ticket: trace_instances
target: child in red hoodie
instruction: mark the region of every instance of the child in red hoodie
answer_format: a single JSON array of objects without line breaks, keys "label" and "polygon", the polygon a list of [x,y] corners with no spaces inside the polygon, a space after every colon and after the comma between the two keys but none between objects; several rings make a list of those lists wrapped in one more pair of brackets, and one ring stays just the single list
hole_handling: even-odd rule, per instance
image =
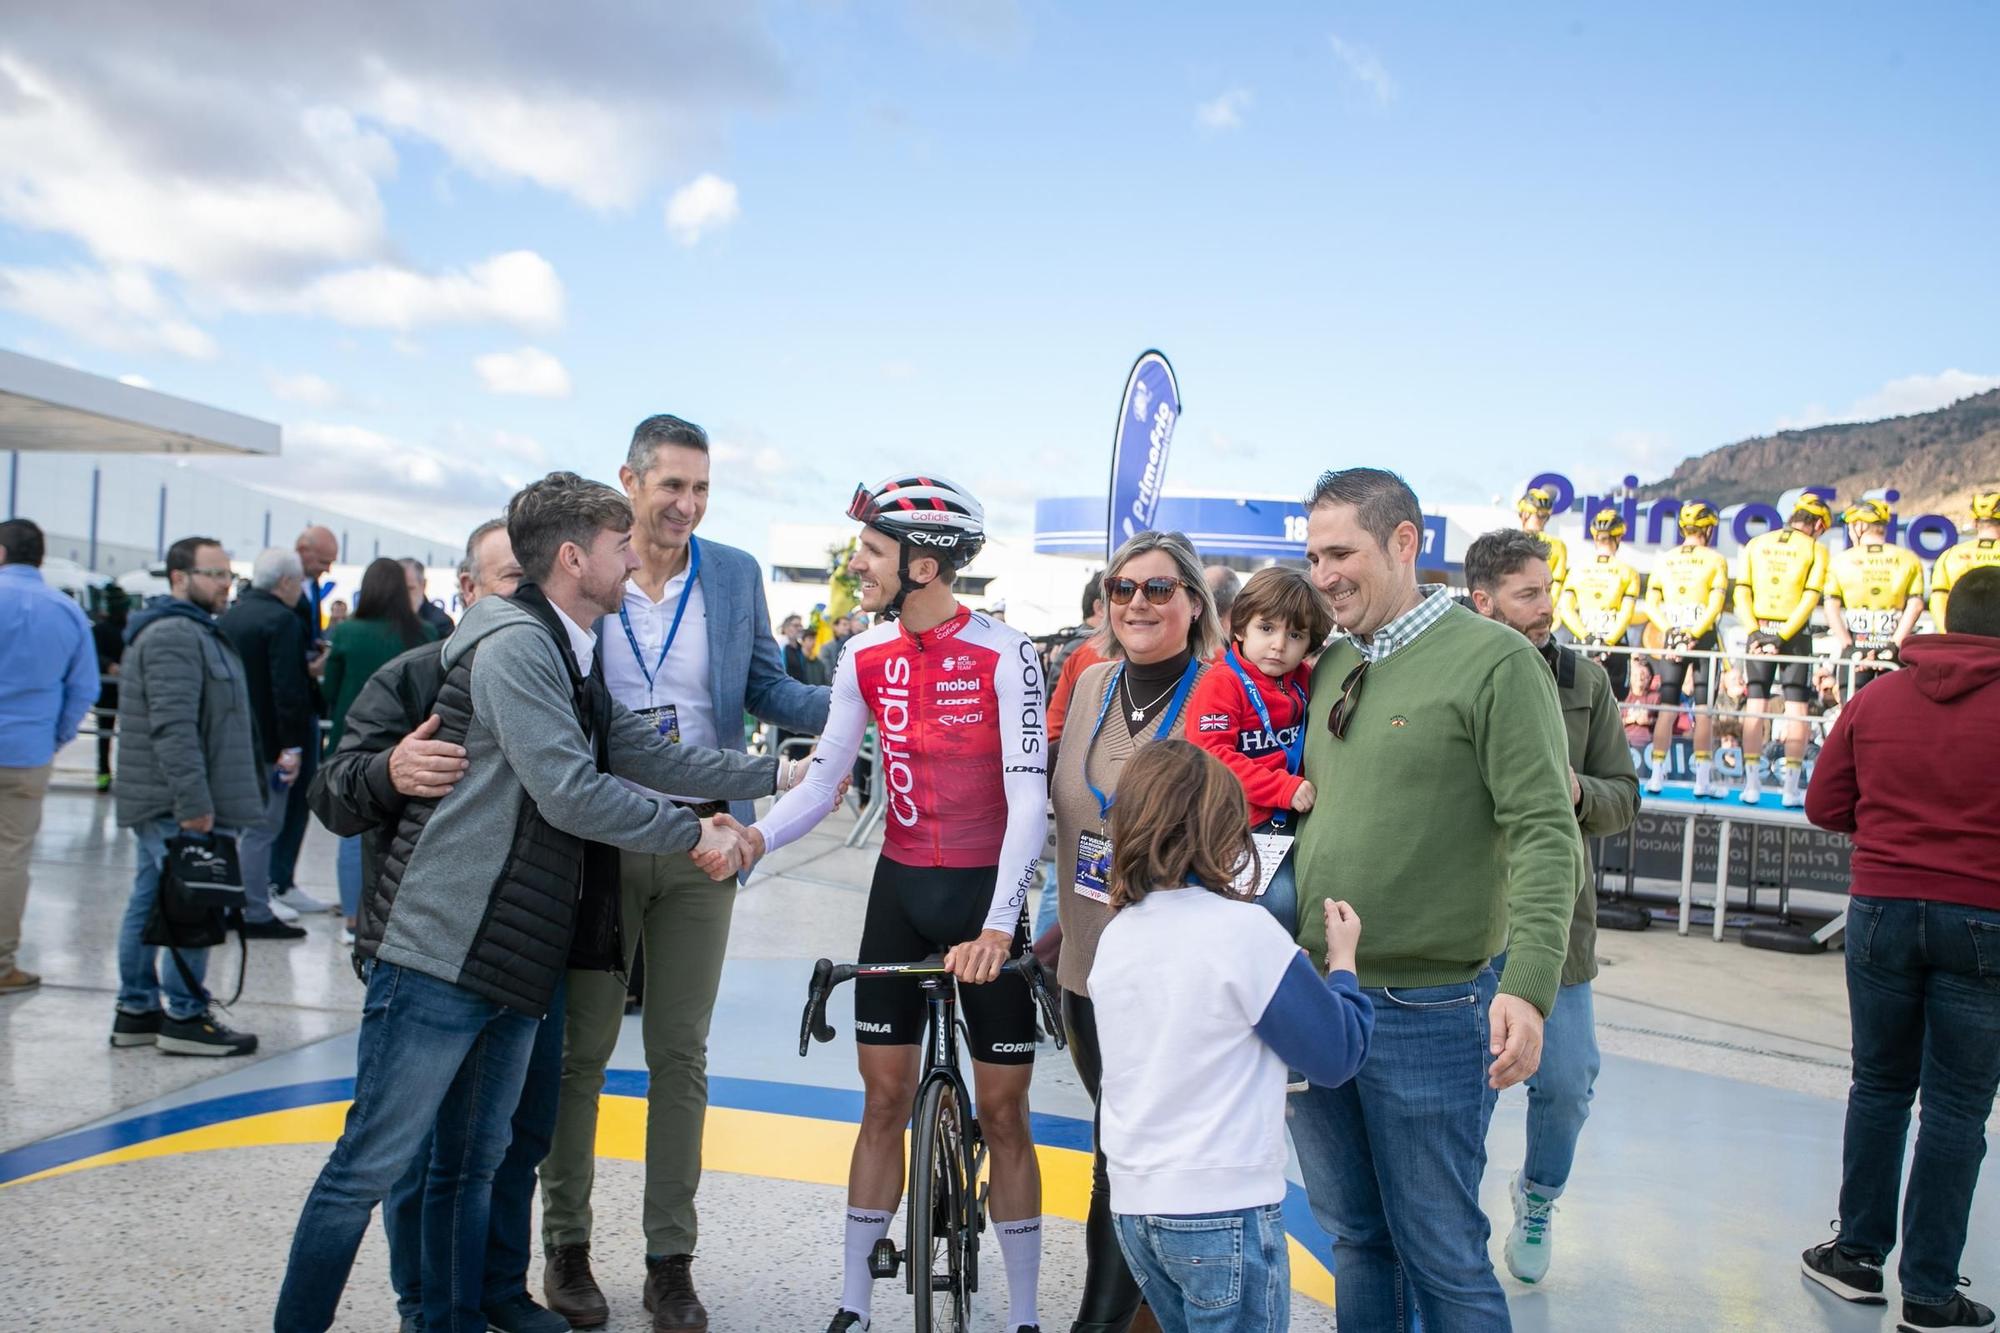
[{"label": "child in red hoodie", "polygon": [[1287,930],[1296,931],[1297,888],[1289,852],[1297,830],[1296,816],[1312,809],[1316,791],[1301,775],[1310,671],[1303,663],[1329,636],[1334,622],[1322,594],[1297,570],[1275,567],[1258,571],[1245,585],[1231,610],[1231,643],[1221,670],[1211,669],[1198,680],[1189,701],[1188,739],[1219,757],[1242,786],[1267,885],[1258,898]]}]

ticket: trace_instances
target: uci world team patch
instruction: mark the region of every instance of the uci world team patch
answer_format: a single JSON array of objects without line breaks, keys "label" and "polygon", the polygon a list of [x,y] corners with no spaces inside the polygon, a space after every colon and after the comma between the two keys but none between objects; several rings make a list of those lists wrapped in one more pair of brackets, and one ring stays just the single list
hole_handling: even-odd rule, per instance
[{"label": "uci world team patch", "polygon": [[1202,733],[1223,733],[1232,730],[1234,725],[1232,715],[1225,713],[1202,714],[1198,721],[1198,731]]}]

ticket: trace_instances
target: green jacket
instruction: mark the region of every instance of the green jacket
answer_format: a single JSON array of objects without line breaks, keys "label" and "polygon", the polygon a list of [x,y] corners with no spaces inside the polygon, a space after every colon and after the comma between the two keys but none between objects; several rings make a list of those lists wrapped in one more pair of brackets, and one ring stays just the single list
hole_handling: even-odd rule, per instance
[{"label": "green jacket", "polygon": [[[1609,836],[1628,829],[1637,816],[1639,785],[1607,672],[1595,662],[1552,641],[1542,654],[1554,672],[1566,736],[1569,766],[1575,771],[1582,796],[1575,807],[1579,828],[1585,839]],[[1586,840],[1585,875],[1577,897],[1561,979],[1564,986],[1590,981],[1597,975],[1594,870]]]}]

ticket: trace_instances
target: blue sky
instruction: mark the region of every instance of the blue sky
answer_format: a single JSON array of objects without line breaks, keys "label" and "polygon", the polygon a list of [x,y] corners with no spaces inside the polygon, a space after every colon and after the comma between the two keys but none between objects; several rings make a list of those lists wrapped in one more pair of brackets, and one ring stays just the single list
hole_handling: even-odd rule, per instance
[{"label": "blue sky", "polygon": [[2000,382],[2000,267],[1990,235],[2000,214],[2000,95],[1989,71],[2000,15],[1994,4],[1621,7],[1069,6],[989,0],[664,6],[358,5],[272,27],[257,8],[171,25],[139,0],[48,1],[0,32],[0,343],[284,422],[288,457],[231,471],[447,537],[496,507],[515,480],[561,465],[609,478],[636,419],[666,409],[708,424],[719,444],[710,532],[758,549],[772,520],[837,520],[852,484],[907,465],[950,472],[985,495],[999,525],[1026,531],[1033,497],[1100,489],[1117,393],[1135,353],[1156,344],[1173,357],[1187,402],[1168,485],[1298,492],[1323,466],[1395,465],[1435,501],[1482,500],[1549,466],[1588,479],[1662,475],[1684,456],[1785,425],[1921,410]]}]

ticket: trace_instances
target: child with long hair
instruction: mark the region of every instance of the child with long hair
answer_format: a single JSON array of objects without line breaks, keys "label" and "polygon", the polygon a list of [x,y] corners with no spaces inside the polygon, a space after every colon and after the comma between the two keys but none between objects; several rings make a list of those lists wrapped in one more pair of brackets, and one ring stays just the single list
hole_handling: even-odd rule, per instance
[{"label": "child with long hair", "polygon": [[1241,788],[1219,760],[1183,740],[1159,740],[1142,748],[1124,771],[1111,820],[1113,917],[1104,930],[1088,980],[1103,1057],[1100,1133],[1120,1246],[1164,1332],[1283,1330],[1289,1319],[1289,1261],[1280,1208],[1285,1192],[1287,1064],[1322,1086],[1338,1086],[1354,1076],[1366,1054],[1373,1024],[1372,1003],[1359,990],[1353,962],[1362,924],[1345,901],[1325,903],[1330,973],[1324,979],[1282,926],[1231,887],[1254,851]]}]

